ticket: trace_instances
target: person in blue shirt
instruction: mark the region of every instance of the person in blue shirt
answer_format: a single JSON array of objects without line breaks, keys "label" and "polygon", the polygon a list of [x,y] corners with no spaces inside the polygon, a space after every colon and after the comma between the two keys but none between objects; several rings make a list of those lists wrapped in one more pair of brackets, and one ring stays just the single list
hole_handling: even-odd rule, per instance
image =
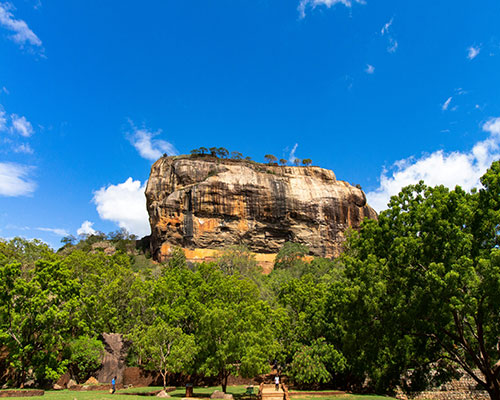
[{"label": "person in blue shirt", "polygon": [[111,383],[112,385],[112,394],[114,394],[116,390],[116,377],[115,375],[112,379]]}]

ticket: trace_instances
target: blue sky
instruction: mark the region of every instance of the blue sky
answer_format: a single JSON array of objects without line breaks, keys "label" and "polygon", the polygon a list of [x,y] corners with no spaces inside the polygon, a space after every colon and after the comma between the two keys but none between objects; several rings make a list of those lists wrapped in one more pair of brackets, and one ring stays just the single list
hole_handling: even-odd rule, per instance
[{"label": "blue sky", "polygon": [[151,164],[162,152],[182,154],[198,147],[222,146],[261,161],[268,152],[280,158],[312,158],[313,164],[334,170],[339,179],[362,185],[372,205],[379,211],[402,186],[423,179],[430,184],[460,185],[467,189],[478,186],[478,179],[493,160],[500,158],[500,3],[496,0],[477,2],[435,0],[430,2],[331,0],[252,0],[180,1],[0,0],[0,237],[39,238],[58,248],[62,236],[99,230],[107,232],[123,227],[139,235],[149,233],[143,192]]}]

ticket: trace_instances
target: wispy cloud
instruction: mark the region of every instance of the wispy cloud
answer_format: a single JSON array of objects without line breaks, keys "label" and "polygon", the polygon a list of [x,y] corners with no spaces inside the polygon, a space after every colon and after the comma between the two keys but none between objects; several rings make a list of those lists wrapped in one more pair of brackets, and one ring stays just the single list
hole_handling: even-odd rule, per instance
[{"label": "wispy cloud", "polygon": [[8,2],[2,2],[0,5],[0,26],[14,33],[8,37],[22,48],[29,46],[43,51],[42,42],[34,32],[30,29],[25,21],[20,19],[15,18],[12,12],[14,8],[12,4]]},{"label": "wispy cloud", "polygon": [[91,227],[95,224],[94,223],[87,220],[86,221],[85,220],[77,231],[77,235],[92,235],[96,233],[96,231]]},{"label": "wispy cloud", "polygon": [[365,72],[368,74],[373,74],[375,71],[375,67],[373,65],[367,64],[366,69],[365,67]]},{"label": "wispy cloud", "polygon": [[442,105],[442,107],[441,107],[443,111],[446,111],[449,107],[450,104],[452,100],[452,99],[451,95]]},{"label": "wispy cloud", "polygon": [[395,53],[398,48],[399,44],[398,41],[391,37],[389,39],[389,43],[387,47],[387,51],[390,53]]},{"label": "wispy cloud", "polygon": [[147,212],[145,195],[146,181],[143,185],[139,180],[135,181],[131,177],[122,183],[101,188],[94,192],[93,202],[96,204],[98,213],[101,219],[116,222],[119,227],[127,229],[131,233],[141,236],[150,234],[149,217]]},{"label": "wispy cloud", "polygon": [[165,152],[169,155],[177,155],[178,153],[174,146],[170,143],[164,140],[153,138],[161,134],[161,130],[153,132],[145,128],[140,129],[134,126],[132,122],[130,122],[133,130],[133,132],[128,134],[129,140],[143,158],[154,161],[161,157]]},{"label": "wispy cloud", "polygon": [[393,22],[394,18],[391,18],[390,21],[389,21],[385,24],[384,25],[381,30],[381,35],[384,35],[389,32],[389,28],[390,28]]},{"label": "wispy cloud", "polygon": [[484,173],[493,161],[500,159],[500,118],[492,118],[482,125],[482,130],[490,135],[485,140],[477,142],[470,151],[446,153],[440,150],[420,158],[411,157],[397,162],[389,170],[384,170],[380,177],[380,186],[375,190],[367,193],[369,204],[378,211],[385,209],[390,197],[397,194],[401,188],[410,184],[414,184],[421,180],[431,186],[442,184],[450,188],[460,185],[464,190],[469,190],[480,185],[479,179]]},{"label": "wispy cloud", "polygon": [[14,147],[13,148],[12,150],[16,153],[33,154],[34,152],[30,145],[28,144],[24,144],[24,143]]},{"label": "wispy cloud", "polygon": [[53,233],[54,235],[61,236],[68,236],[69,234],[70,233],[66,230],[61,228],[53,228],[41,227],[37,227],[36,229],[41,231]]},{"label": "wispy cloud", "polygon": [[306,8],[309,7],[313,9],[319,6],[325,6],[329,8],[337,4],[341,4],[351,9],[353,3],[365,4],[365,0],[301,0],[298,9],[301,18],[304,18],[306,15]]},{"label": "wispy cloud", "polygon": [[33,168],[31,167],[14,163],[0,162],[0,196],[14,197],[31,195],[36,190],[36,184],[31,180],[30,175]]},{"label": "wispy cloud", "polygon": [[467,57],[470,61],[471,60],[477,57],[479,54],[481,50],[480,46],[472,46],[467,49]]},{"label": "wispy cloud", "polygon": [[298,145],[298,143],[296,143],[293,147],[289,155],[289,157],[288,159],[290,163],[292,163],[294,162],[296,158],[295,155]]},{"label": "wispy cloud", "polygon": [[12,129],[14,132],[19,134],[24,137],[30,137],[34,132],[32,125],[24,116],[19,116],[15,114],[12,114],[11,117]]},{"label": "wispy cloud", "polygon": [[385,23],[381,29],[381,35],[383,36],[387,36],[388,40],[387,51],[390,53],[395,53],[399,45],[398,41],[395,39],[391,31],[393,30],[391,28],[394,21],[394,17],[393,17],[386,23]]},{"label": "wispy cloud", "polygon": [[8,130],[7,129],[7,115],[5,111],[1,105],[0,106],[0,132]]}]

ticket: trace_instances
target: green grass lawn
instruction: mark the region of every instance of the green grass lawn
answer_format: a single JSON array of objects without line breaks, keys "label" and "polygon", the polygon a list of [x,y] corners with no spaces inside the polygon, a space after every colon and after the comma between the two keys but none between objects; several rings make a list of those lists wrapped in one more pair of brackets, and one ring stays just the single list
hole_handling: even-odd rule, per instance
[{"label": "green grass lawn", "polygon": [[[111,394],[107,391],[73,391],[69,390],[51,391],[45,391],[45,396],[38,396],[23,398],[27,400],[112,400],[140,400],[153,399],[156,397],[127,395],[119,394],[124,392],[131,393],[139,393],[150,392],[163,389],[160,387],[142,387],[138,388],[120,389],[115,394]],[[347,394],[338,396],[308,396],[300,397],[300,400],[387,400],[392,398],[382,396],[368,395],[355,395]],[[194,387],[194,397],[207,398],[216,390],[221,390],[220,386],[214,387]],[[242,396],[246,389],[246,385],[239,385],[237,386],[227,386],[227,392],[233,394],[236,399],[247,398]],[[173,398],[182,398],[185,394],[185,388],[181,387],[169,393]]]}]

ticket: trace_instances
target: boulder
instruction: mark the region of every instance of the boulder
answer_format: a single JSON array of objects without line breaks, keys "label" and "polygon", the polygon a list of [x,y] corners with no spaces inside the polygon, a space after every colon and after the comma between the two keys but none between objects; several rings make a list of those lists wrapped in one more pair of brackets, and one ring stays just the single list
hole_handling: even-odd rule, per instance
[{"label": "boulder", "polygon": [[212,399],[224,399],[224,392],[217,390],[215,390],[210,397]]},{"label": "boulder", "polygon": [[157,397],[167,398],[171,397],[165,390],[161,390],[156,396]]},{"label": "boulder", "polygon": [[78,385],[77,384],[73,379],[70,379],[67,384],[66,386],[68,389],[73,387]]},{"label": "boulder", "polygon": [[62,375],[61,376],[57,381],[56,384],[64,388],[66,388],[70,379],[71,379],[70,373],[68,371]]},{"label": "boulder", "polygon": [[92,377],[90,377],[85,383],[85,385],[98,385],[99,383],[99,382],[96,378]]},{"label": "boulder", "polygon": [[57,383],[55,384],[54,384],[52,388],[54,389],[52,390],[62,390],[63,388],[63,387],[57,384]]},{"label": "boulder", "polygon": [[110,333],[102,333],[102,339],[105,349],[101,367],[97,373],[97,380],[101,383],[111,383],[112,378],[116,376],[116,384],[121,384],[123,381],[123,373],[126,367],[125,361],[127,356],[130,343],[124,340],[122,334]]},{"label": "boulder", "polygon": [[231,394],[225,393],[223,399],[228,400],[233,400],[233,395]]}]

